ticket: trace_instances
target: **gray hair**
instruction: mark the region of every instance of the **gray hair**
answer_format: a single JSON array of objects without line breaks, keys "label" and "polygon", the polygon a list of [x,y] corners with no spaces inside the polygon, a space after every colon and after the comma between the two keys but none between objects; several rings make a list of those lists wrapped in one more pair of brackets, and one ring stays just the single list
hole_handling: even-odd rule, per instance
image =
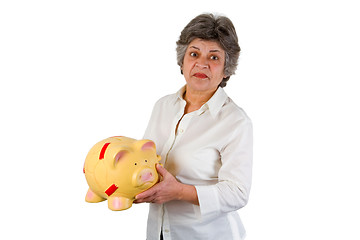
[{"label": "gray hair", "polygon": [[231,75],[235,74],[236,69],[239,56],[241,50],[238,42],[238,38],[234,26],[230,19],[224,16],[218,16],[211,14],[201,14],[190,21],[186,27],[182,31],[178,41],[176,42],[177,46],[176,50],[177,52],[177,62],[180,67],[182,67],[185,53],[190,42],[197,38],[205,40],[216,41],[224,49],[225,53],[225,60],[224,73],[227,77],[223,79],[219,86],[221,87],[225,87]]}]

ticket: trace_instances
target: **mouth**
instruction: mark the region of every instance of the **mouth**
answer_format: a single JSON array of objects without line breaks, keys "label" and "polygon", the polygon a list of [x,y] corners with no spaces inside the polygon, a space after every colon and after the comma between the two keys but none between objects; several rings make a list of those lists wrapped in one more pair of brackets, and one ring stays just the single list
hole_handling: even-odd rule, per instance
[{"label": "mouth", "polygon": [[204,79],[209,77],[205,74],[203,73],[195,73],[193,76],[197,78]]}]

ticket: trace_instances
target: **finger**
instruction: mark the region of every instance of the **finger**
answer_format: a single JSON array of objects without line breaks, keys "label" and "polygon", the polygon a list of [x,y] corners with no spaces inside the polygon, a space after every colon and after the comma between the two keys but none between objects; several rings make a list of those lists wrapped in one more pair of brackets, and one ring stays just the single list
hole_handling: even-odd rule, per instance
[{"label": "finger", "polygon": [[133,202],[138,203],[149,202],[151,200],[151,196],[143,196],[143,197],[138,195],[135,197],[135,201]]},{"label": "finger", "polygon": [[152,191],[150,190],[143,192],[135,196],[136,201],[137,200],[141,200],[150,196],[153,195]]},{"label": "finger", "polygon": [[142,200],[149,197],[154,196],[155,194],[158,190],[158,185],[154,185],[154,186],[147,190],[141,193],[140,193],[137,195],[135,197],[136,200]]},{"label": "finger", "polygon": [[149,197],[148,198],[144,198],[135,200],[134,203],[149,203],[153,201],[153,198]]}]

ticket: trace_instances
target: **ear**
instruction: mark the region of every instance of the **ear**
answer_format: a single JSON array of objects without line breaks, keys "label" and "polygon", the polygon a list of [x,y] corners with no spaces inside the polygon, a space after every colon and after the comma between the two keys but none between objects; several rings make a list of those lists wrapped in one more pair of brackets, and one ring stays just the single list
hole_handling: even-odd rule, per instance
[{"label": "ear", "polygon": [[116,166],[118,162],[122,161],[124,158],[124,156],[129,152],[125,150],[122,150],[116,154],[114,160],[114,165]]},{"label": "ear", "polygon": [[141,139],[143,140],[139,140],[134,143],[133,150],[136,151],[141,151],[156,150],[156,147],[154,142],[148,139]]},{"label": "ear", "polygon": [[156,147],[155,146],[154,142],[150,141],[147,141],[149,142],[145,142],[142,146],[141,149],[142,151],[151,150],[155,150]]}]

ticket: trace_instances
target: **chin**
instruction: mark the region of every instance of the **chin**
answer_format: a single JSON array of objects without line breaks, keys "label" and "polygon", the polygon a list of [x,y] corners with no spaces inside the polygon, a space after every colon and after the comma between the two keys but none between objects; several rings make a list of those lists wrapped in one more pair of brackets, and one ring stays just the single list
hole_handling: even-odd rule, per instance
[{"label": "chin", "polygon": [[187,82],[187,86],[193,90],[196,91],[208,91],[213,89],[214,87],[209,84],[209,80],[201,80],[203,79],[196,81]]}]

